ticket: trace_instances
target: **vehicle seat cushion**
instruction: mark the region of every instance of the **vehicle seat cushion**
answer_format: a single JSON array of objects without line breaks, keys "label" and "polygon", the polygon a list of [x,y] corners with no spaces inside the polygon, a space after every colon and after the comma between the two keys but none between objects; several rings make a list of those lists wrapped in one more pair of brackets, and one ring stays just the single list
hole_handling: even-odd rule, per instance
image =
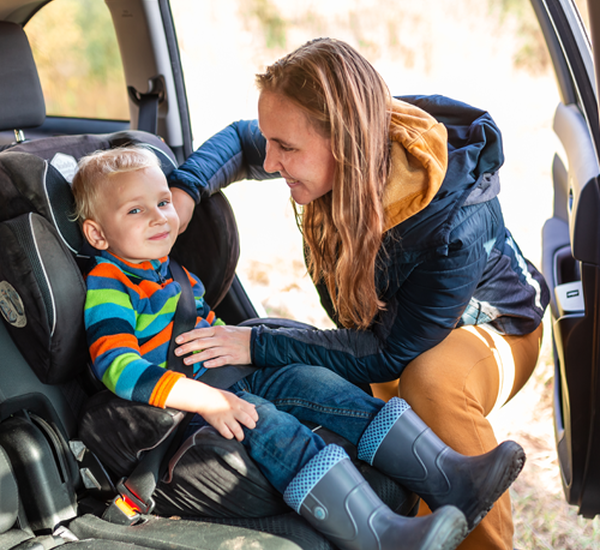
[{"label": "vehicle seat cushion", "polygon": [[[265,478],[239,441],[223,439],[210,425],[201,428],[186,440],[171,459],[165,476],[159,482],[153,495],[157,513],[164,516],[200,517],[210,519],[221,519],[228,522],[236,518],[250,519],[265,518],[289,512],[280,495]],[[344,438],[319,426],[315,430],[329,444],[334,443],[344,448],[379,497],[395,512],[407,516],[417,513],[419,497],[372,467],[356,459],[356,448]]]},{"label": "vehicle seat cushion", "polygon": [[164,516],[174,515],[192,517],[221,518],[253,518],[277,515],[289,511],[281,496],[266,479],[254,461],[250,458],[242,444],[236,440],[229,440],[222,437],[212,427],[206,426],[201,428],[189,437],[171,459],[165,476],[158,484],[153,495],[156,505],[155,512]]},{"label": "vehicle seat cushion", "polygon": [[[184,441],[169,463],[165,479],[159,483],[153,496],[156,502],[155,513],[162,515],[184,515],[198,517],[257,517],[281,513],[288,510],[279,493],[273,488],[250,458],[241,443],[223,438],[211,428],[204,427],[194,433]],[[145,404],[124,400],[106,390],[91,397],[84,409],[79,426],[79,438],[96,456],[115,479],[130,475],[139,461],[148,451],[156,447],[176,428],[183,418],[183,413],[172,409],[162,409]]]},{"label": "vehicle seat cushion", "polygon": [[69,525],[70,530],[81,539],[108,539],[148,546],[156,550],[201,550],[230,549],[291,550],[333,550],[331,544],[313,529],[298,515],[293,513],[271,518],[237,520],[224,520],[218,523],[207,520],[193,520],[153,516],[145,516],[143,521],[133,527],[111,523],[93,515],[87,514],[72,521]]},{"label": "vehicle seat cushion", "polygon": [[73,222],[74,202],[68,183],[56,169],[40,158],[27,154],[10,150],[0,153],[0,221],[10,220],[20,215],[34,212],[42,216],[55,225],[62,239],[69,248],[74,251],[81,247],[82,237],[76,223]]},{"label": "vehicle seat cushion", "polygon": [[37,70],[28,40],[21,26],[10,22],[2,21],[0,25],[0,65],[3,69],[3,77],[0,81],[0,131],[29,128],[41,125],[45,119],[45,103]]},{"label": "vehicle seat cushion", "polygon": [[159,445],[178,425],[184,417],[184,413],[173,409],[163,409],[146,404],[122,399],[108,390],[103,390],[92,396],[84,406],[80,419],[78,437],[99,459],[105,468],[117,479],[130,474],[145,453]]}]

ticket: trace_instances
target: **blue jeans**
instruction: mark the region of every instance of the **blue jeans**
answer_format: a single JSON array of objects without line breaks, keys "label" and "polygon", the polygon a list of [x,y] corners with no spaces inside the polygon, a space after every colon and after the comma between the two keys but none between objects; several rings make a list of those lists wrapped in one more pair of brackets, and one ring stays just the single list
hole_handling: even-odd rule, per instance
[{"label": "blue jeans", "polygon": [[[256,427],[252,430],[244,427],[244,439],[242,443],[265,476],[277,490],[283,493],[291,481],[308,461],[327,445],[322,438],[300,421],[322,426],[342,436],[356,445],[367,426],[383,406],[384,402],[370,396],[360,389],[326,368],[299,364],[294,364],[285,367],[260,369],[232,386],[229,390],[241,398],[255,405],[259,417]],[[195,429],[203,420],[199,418],[192,421]]]}]

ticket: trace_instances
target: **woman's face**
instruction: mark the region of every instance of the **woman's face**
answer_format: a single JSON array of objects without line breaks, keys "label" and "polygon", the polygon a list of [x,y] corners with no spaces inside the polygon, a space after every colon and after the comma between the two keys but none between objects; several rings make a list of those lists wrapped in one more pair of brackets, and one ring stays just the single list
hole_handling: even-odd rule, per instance
[{"label": "woman's face", "polygon": [[315,130],[302,110],[282,94],[266,91],[260,93],[258,105],[258,117],[260,129],[267,141],[264,169],[269,173],[279,172],[291,190],[291,196],[297,204],[305,205],[326,194],[332,189],[336,165],[331,149],[330,139],[323,137]]}]

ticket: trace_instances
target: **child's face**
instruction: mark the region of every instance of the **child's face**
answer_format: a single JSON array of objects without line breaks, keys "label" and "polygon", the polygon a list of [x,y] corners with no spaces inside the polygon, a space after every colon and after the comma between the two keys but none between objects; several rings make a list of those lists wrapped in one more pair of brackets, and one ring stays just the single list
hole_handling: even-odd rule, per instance
[{"label": "child's face", "polygon": [[159,168],[156,167],[110,175],[110,181],[101,186],[98,195],[98,203],[95,208],[96,214],[94,220],[88,219],[83,222],[83,232],[91,245],[98,249],[108,251],[131,263],[136,263],[161,258],[168,255],[177,237],[179,226],[179,219],[172,202],[172,197],[165,176]]}]

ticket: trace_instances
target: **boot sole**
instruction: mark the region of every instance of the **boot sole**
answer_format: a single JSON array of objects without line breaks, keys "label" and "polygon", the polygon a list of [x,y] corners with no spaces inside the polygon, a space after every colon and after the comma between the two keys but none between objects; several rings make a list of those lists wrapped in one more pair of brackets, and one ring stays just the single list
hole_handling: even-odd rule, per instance
[{"label": "boot sole", "polygon": [[481,511],[475,517],[469,527],[469,533],[478,525],[491,509],[498,498],[500,498],[516,479],[522,470],[526,459],[525,453],[519,445],[513,442],[509,443],[513,443],[512,456],[510,463],[510,467],[506,468],[502,476],[493,489],[486,500],[480,503]]},{"label": "boot sole", "polygon": [[420,550],[455,550],[461,542],[465,539],[469,532],[467,522],[463,512],[452,506],[445,506],[438,510],[439,515],[445,507],[444,513],[439,518],[435,526],[431,528],[430,532],[420,547]]}]

